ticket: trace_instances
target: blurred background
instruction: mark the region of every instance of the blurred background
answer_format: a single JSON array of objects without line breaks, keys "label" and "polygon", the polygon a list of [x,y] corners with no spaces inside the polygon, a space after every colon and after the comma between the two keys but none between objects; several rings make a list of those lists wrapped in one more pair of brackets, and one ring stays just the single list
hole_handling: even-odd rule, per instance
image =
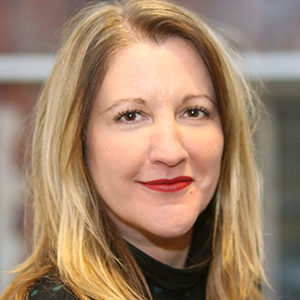
[{"label": "blurred background", "polygon": [[[264,85],[261,96],[269,112],[269,120],[259,129],[257,141],[259,161],[265,178],[264,189],[264,234],[266,245],[266,271],[274,291],[264,287],[265,299],[276,300],[300,300],[300,140],[299,136],[300,128],[300,0],[189,0],[176,2],[199,13],[239,51],[244,62],[241,66],[249,81],[260,80]],[[5,272],[17,265],[26,255],[29,241],[24,236],[23,224],[25,179],[24,147],[27,135],[25,130],[28,117],[38,97],[41,86],[49,74],[55,60],[55,53],[59,43],[61,27],[68,17],[87,1],[79,0],[0,0],[0,295],[12,277]]]}]

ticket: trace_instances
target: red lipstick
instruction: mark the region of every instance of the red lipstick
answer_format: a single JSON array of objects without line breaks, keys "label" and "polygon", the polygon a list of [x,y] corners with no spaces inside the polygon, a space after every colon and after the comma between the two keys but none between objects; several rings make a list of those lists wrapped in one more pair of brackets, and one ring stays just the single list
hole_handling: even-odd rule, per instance
[{"label": "red lipstick", "polygon": [[150,189],[161,192],[176,192],[181,190],[185,188],[193,182],[193,178],[186,176],[181,176],[171,179],[161,179],[150,181],[145,182],[139,181],[138,182],[144,186]]}]

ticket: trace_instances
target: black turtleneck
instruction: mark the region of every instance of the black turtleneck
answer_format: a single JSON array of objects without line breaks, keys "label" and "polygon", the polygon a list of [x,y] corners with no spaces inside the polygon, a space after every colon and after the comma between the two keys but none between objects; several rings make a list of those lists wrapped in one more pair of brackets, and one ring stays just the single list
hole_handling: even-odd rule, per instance
[{"label": "black turtleneck", "polygon": [[130,248],[138,264],[143,272],[151,292],[153,300],[197,299],[198,300],[205,299],[205,288],[208,269],[208,264],[203,264],[200,266],[181,269],[173,268],[158,261],[149,256],[138,249],[130,245]]}]

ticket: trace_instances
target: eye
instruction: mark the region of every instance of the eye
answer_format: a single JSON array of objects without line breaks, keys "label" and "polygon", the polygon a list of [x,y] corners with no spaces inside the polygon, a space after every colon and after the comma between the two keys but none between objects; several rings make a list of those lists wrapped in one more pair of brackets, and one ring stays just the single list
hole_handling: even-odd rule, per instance
[{"label": "eye", "polygon": [[134,122],[138,121],[142,119],[142,112],[137,110],[129,110],[119,113],[116,119],[117,121],[126,122],[124,123]]},{"label": "eye", "polygon": [[209,112],[206,108],[202,107],[194,106],[195,107],[190,107],[186,108],[186,109],[183,114],[184,117],[191,118],[199,119],[204,117],[208,117],[209,116]]}]

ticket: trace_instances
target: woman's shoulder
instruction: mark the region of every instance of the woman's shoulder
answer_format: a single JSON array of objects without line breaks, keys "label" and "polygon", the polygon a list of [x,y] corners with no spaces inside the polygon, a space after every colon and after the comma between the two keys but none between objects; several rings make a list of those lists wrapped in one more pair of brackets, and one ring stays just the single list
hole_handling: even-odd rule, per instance
[{"label": "woman's shoulder", "polygon": [[61,300],[79,300],[78,298],[74,296],[70,290],[63,284],[46,277],[43,277],[32,287],[29,293],[28,300]]}]

